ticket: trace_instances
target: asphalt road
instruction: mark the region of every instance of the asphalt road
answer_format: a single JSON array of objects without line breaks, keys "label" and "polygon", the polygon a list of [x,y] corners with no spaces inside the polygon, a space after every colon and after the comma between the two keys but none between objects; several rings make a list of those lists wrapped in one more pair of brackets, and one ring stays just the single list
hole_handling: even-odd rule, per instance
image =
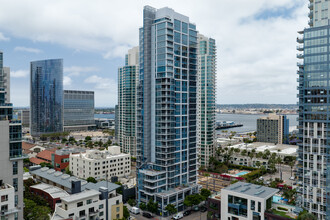
[{"label": "asphalt road", "polygon": [[[207,212],[204,212],[204,213],[197,211],[199,212],[194,212],[188,216],[183,217],[182,220],[206,220],[207,218]],[[136,217],[137,220],[169,220],[172,218],[168,217],[161,217],[157,216],[151,219],[143,217],[142,214],[136,215],[130,213],[130,215]]]}]

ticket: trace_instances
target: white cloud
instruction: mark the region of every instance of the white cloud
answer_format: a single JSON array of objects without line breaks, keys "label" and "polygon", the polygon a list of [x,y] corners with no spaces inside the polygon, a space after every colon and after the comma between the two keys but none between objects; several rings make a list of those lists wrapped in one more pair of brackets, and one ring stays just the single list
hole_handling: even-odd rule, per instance
[{"label": "white cloud", "polygon": [[70,86],[72,83],[72,79],[70,77],[66,76],[64,76],[63,79],[63,86]]},{"label": "white cloud", "polygon": [[64,69],[64,73],[70,76],[79,76],[83,73],[85,73],[96,72],[100,70],[96,67],[92,67],[86,66],[88,67],[78,66],[72,66],[68,67],[65,67]]},{"label": "white cloud", "polygon": [[[147,0],[137,1],[131,0],[115,1],[99,0],[97,4],[88,0],[61,0],[45,2],[41,0],[26,1],[22,0],[11,0],[0,6],[0,30],[9,35],[34,41],[63,45],[77,51],[89,51],[101,55],[108,60],[117,57],[123,57],[129,47],[137,46],[139,41],[138,30],[142,25],[143,5],[150,5],[157,8],[168,6],[178,12],[189,16],[191,22],[196,23],[199,32],[216,40],[218,50],[217,97],[218,103],[249,103],[253,102],[280,103],[296,103],[296,97],[296,44],[295,39],[298,31],[307,26],[308,18],[308,1],[294,0],[234,0],[229,1],[209,0],[198,1],[194,0],[181,0],[155,1]],[[94,75],[95,87],[105,98],[109,90],[103,89],[111,85],[115,89],[117,82],[106,77]],[[289,16],[275,16],[282,10],[288,11]],[[67,71],[70,76],[79,75],[83,71]],[[269,18],[255,17],[267,11]]]},{"label": "white cloud", "polygon": [[26,47],[18,46],[14,48],[14,51],[27,52],[31,53],[35,53],[37,54],[42,52],[42,50],[36,48],[32,48]]},{"label": "white cloud", "polygon": [[14,78],[24,78],[28,76],[29,75],[29,71],[27,70],[19,70],[15,71],[11,71],[10,73],[10,76]]},{"label": "white cloud", "polygon": [[0,32],[0,41],[8,41],[11,39],[9,38],[4,36],[3,33]]}]

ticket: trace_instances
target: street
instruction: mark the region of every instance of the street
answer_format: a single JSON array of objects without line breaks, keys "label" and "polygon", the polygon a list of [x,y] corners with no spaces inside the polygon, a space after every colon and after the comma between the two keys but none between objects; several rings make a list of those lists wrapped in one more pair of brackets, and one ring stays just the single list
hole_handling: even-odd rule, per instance
[{"label": "street", "polygon": [[[198,211],[196,212],[191,212],[193,213],[189,215],[182,218],[182,220],[206,220],[207,218],[207,212],[201,213],[203,212]],[[141,215],[143,214],[135,215],[131,213],[130,214],[130,215],[136,217],[137,220],[151,220],[148,218],[146,218]],[[150,219],[155,220],[170,220],[170,217],[161,217],[157,216],[153,218]]]}]

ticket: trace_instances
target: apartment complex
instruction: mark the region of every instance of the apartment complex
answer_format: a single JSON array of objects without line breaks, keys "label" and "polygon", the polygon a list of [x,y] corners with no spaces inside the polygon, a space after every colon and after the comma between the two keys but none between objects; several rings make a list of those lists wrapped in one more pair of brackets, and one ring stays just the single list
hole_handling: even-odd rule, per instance
[{"label": "apartment complex", "polygon": [[128,53],[125,58],[125,66],[119,68],[118,71],[118,118],[117,139],[121,148],[122,152],[129,153],[136,158],[136,114],[137,86],[139,70],[139,47],[134,47],[128,51]]},{"label": "apartment complex", "polygon": [[183,210],[183,201],[185,196],[198,192],[197,177],[197,80],[197,59],[198,43],[196,25],[190,22],[187,16],[180,14],[169,8],[156,9],[145,5],[143,13],[143,26],[140,30],[140,66],[137,101],[137,180],[138,202],[147,202],[151,199],[159,203],[159,215],[168,216],[165,206],[170,203],[175,205],[179,211]]},{"label": "apartment complex", "polygon": [[94,114],[94,91],[88,91],[68,90],[64,90],[64,98],[63,96],[64,104],[64,131],[68,131],[87,130],[91,128],[95,127]]},{"label": "apartment complex", "polygon": [[8,67],[6,74],[3,67],[3,54],[4,53],[0,52],[0,169],[0,182],[8,184],[14,187],[14,209],[12,206],[4,207],[5,213],[10,209],[14,214],[15,219],[23,219],[23,161],[24,157],[22,153],[22,126],[20,120],[13,120],[13,106],[10,102],[9,97],[10,97],[7,93],[10,89],[9,81],[8,80],[9,76]]},{"label": "apartment complex", "polygon": [[131,170],[130,154],[120,153],[120,146],[111,146],[106,150],[102,151],[96,150],[87,150],[86,153],[70,154],[70,169],[73,175],[82,178],[86,179],[89,177],[93,177],[98,180],[102,179],[106,179],[113,176],[122,177],[128,176],[130,174]]},{"label": "apartment complex", "polygon": [[22,126],[25,127],[30,127],[30,110],[24,109],[25,110],[21,110],[20,115],[21,116],[20,119],[22,123]]},{"label": "apartment complex", "polygon": [[328,95],[330,90],[328,75],[330,62],[329,58],[330,36],[329,14],[330,2],[325,0],[313,1],[311,0],[309,6],[309,27],[299,32],[297,50],[299,51],[296,57],[304,62],[297,62],[298,70],[298,88],[299,108],[299,123],[298,127],[299,131],[298,168],[298,186],[297,191],[300,195],[297,200],[297,204],[314,214],[320,219],[330,219],[329,199],[330,187],[329,188],[330,173],[328,149],[329,143],[329,130],[330,126],[328,113],[329,111],[329,99]]},{"label": "apartment complex", "polygon": [[97,220],[95,219],[104,220],[114,220],[123,218],[123,205],[121,197],[123,197],[119,194],[116,194],[116,191],[108,191],[106,187],[102,187],[98,190],[86,190],[67,196],[61,197],[61,202],[56,206],[55,211],[51,219],[53,220],[72,219],[88,219]]},{"label": "apartment complex", "polygon": [[271,114],[267,116],[257,119],[257,140],[260,142],[265,142],[277,144],[287,144],[289,141],[289,121],[286,117],[285,115],[281,115]]},{"label": "apartment complex", "polygon": [[216,47],[215,40],[211,38],[208,38],[198,33],[198,45],[199,49],[198,56],[198,100],[197,98],[198,106],[198,112],[197,116],[198,126],[197,125],[198,133],[198,149],[200,157],[200,161],[199,162],[201,166],[208,167],[209,163],[209,158],[214,155],[216,138],[215,137],[215,132],[216,114],[215,110],[216,90]]},{"label": "apartment complex", "polygon": [[50,133],[63,132],[63,59],[52,59],[50,60],[44,60],[31,62],[30,69],[30,132],[32,136],[39,136],[43,134]]}]

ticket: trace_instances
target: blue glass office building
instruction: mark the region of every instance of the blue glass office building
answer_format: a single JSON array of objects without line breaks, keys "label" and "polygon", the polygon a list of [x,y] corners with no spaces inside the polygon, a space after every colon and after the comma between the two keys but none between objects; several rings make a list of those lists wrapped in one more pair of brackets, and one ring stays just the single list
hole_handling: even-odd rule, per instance
[{"label": "blue glass office building", "polygon": [[30,122],[30,131],[32,136],[39,136],[42,134],[48,133],[63,132],[63,59],[52,59],[48,60],[37,61],[31,62],[30,69]]},{"label": "blue glass office building", "polygon": [[178,13],[169,8],[155,9],[147,5],[143,12],[143,26],[140,30],[140,69],[137,96],[137,166],[138,203],[147,202],[151,199],[159,203],[159,214],[167,217],[168,213],[164,208],[169,204],[174,204],[180,212],[183,208],[183,201],[186,196],[198,192],[197,179],[197,159],[196,124],[197,60],[197,35],[196,26],[190,22],[188,17]]}]

